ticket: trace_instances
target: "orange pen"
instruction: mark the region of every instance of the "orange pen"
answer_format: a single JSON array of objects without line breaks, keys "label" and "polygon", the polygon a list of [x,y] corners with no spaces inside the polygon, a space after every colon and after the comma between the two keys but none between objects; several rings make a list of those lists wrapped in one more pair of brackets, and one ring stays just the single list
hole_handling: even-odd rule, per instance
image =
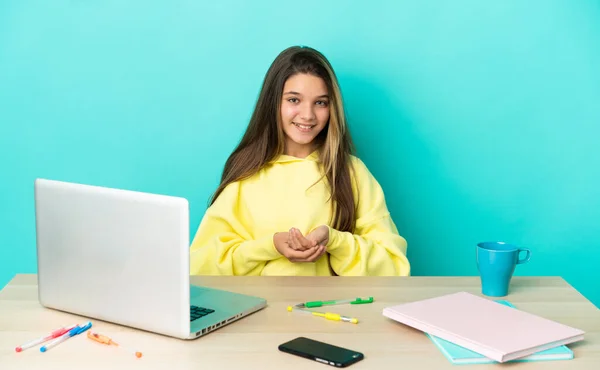
[{"label": "orange pen", "polygon": [[107,345],[114,345],[120,348],[124,349],[133,354],[138,358],[142,358],[142,353],[137,351],[133,351],[126,349],[111,339],[111,338],[101,334],[90,331],[88,331],[87,336],[88,338],[100,343]]}]

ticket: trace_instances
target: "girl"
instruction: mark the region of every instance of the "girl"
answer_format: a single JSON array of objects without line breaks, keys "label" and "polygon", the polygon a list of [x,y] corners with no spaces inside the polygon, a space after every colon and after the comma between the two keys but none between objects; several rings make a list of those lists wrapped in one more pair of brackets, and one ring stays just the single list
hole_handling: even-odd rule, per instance
[{"label": "girl", "polygon": [[351,138],[346,123],[341,93],[336,76],[328,60],[316,50],[306,47],[290,47],[279,54],[267,72],[256,106],[244,136],[226,162],[221,181],[201,222],[190,249],[191,274],[214,275],[410,275],[410,264],[406,257],[406,240],[400,236],[387,208],[381,187],[361,160],[354,156]]}]

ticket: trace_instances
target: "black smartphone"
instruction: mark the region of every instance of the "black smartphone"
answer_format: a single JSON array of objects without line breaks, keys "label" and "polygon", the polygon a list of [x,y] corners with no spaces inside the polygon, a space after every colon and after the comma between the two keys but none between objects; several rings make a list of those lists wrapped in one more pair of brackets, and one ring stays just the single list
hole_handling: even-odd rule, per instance
[{"label": "black smartphone", "polygon": [[363,359],[364,355],[359,352],[325,343],[304,337],[299,337],[297,338],[282,344],[278,348],[280,351],[303,357],[309,359],[325,364],[337,367],[346,367]]}]

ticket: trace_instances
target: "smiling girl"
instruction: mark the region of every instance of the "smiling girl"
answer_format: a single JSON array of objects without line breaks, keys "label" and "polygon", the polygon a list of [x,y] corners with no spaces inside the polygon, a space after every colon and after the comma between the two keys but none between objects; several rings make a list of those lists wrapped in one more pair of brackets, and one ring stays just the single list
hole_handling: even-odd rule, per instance
[{"label": "smiling girl", "polygon": [[405,276],[410,274],[410,265],[406,255],[407,244],[404,238],[400,236],[387,208],[382,188],[361,160],[354,156],[352,142],[345,118],[341,93],[336,76],[329,62],[320,52],[308,47],[290,47],[279,54],[267,72],[256,106],[244,136],[226,162],[220,183],[202,220],[190,248],[191,274],[196,275],[386,275]]}]

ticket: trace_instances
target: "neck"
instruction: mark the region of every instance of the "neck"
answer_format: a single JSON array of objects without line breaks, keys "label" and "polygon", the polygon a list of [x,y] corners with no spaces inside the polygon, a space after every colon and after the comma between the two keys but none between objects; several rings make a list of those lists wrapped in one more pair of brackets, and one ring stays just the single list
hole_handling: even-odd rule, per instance
[{"label": "neck", "polygon": [[315,149],[315,148],[314,144],[300,145],[289,145],[289,143],[285,146],[284,150],[284,154],[286,155],[295,157],[300,158],[305,158],[311,154]]}]

